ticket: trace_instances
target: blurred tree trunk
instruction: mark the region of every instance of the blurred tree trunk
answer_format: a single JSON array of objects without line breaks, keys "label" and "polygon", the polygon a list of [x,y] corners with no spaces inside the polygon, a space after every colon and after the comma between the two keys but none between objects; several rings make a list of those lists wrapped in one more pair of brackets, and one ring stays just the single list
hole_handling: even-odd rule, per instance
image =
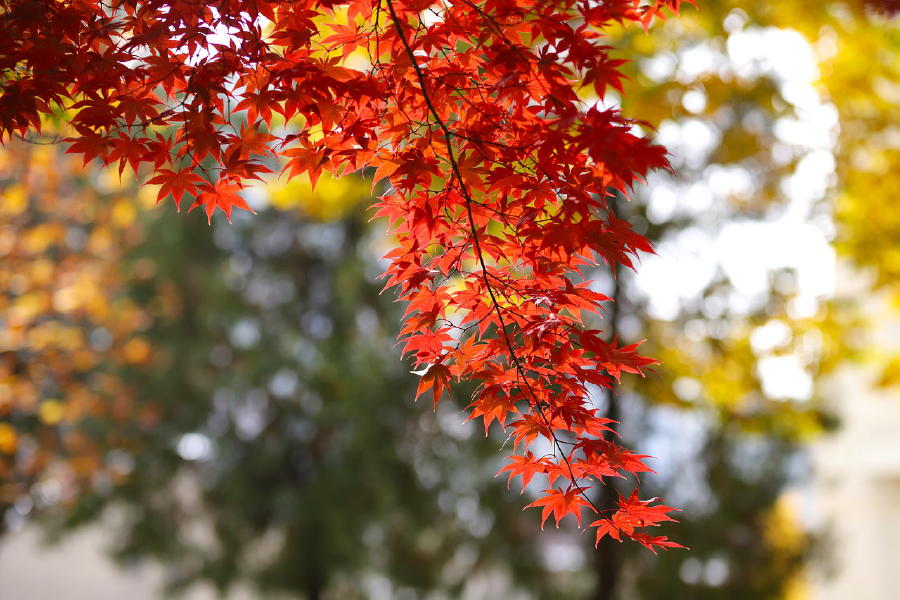
[{"label": "blurred tree trunk", "polygon": [[[615,600],[621,568],[620,542],[606,535],[600,542],[594,555],[594,566],[598,581],[593,600]],[[601,488],[598,506],[606,514],[611,514],[615,510],[617,497],[617,489],[613,480],[609,479]],[[608,394],[609,402],[607,412],[607,418],[618,420],[620,411],[615,391],[611,389]],[[611,432],[607,437],[612,436]]]},{"label": "blurred tree trunk", "polygon": [[[594,569],[597,576],[597,586],[593,596],[593,600],[612,600],[616,598],[622,563],[620,542],[606,535],[600,541],[594,554]],[[618,321],[620,313],[620,304],[624,299],[618,275],[614,280],[612,291],[610,295],[608,331],[610,338],[614,338],[618,333]],[[605,516],[615,513],[618,496],[614,478],[608,478],[600,489],[598,506]],[[617,430],[621,415],[619,402],[615,388],[611,386],[607,391],[606,417],[617,422],[609,426]],[[611,441],[617,436],[612,432],[607,432],[605,438]]]}]

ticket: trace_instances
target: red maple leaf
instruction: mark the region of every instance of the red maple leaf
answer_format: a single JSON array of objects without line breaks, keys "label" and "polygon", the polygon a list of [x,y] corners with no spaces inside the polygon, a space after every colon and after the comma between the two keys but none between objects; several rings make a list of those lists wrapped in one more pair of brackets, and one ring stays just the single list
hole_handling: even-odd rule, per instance
[{"label": "red maple leaf", "polygon": [[204,205],[210,224],[212,215],[217,208],[224,211],[230,223],[233,206],[256,214],[239,193],[242,188],[240,184],[234,183],[226,179],[219,179],[214,186],[204,182],[201,186],[201,192],[189,210]]},{"label": "red maple leaf", "polygon": [[185,193],[192,195],[196,194],[196,186],[206,182],[203,178],[190,169],[186,168],[177,172],[167,169],[160,169],[155,177],[151,178],[147,183],[161,185],[157,198],[157,202],[171,194],[175,203],[179,211],[181,200]]},{"label": "red maple leaf", "polygon": [[447,389],[451,376],[450,369],[445,365],[437,363],[427,366],[423,372],[413,371],[421,377],[417,388],[416,396],[417,398],[428,390],[432,389],[435,409],[445,387]]},{"label": "red maple leaf", "polygon": [[637,541],[655,552],[654,546],[685,548],[679,544],[670,541],[664,536],[654,537],[636,530],[658,525],[663,522],[676,520],[667,515],[676,509],[663,505],[650,506],[655,502],[659,501],[659,497],[644,501],[639,499],[636,488],[627,500],[621,493],[618,501],[619,509],[612,517],[598,520],[591,523],[588,527],[597,527],[596,540],[597,545],[604,536],[608,535],[615,539],[620,540],[624,536]]},{"label": "red maple leaf", "polygon": [[543,490],[545,495],[530,504],[526,508],[543,506],[541,525],[542,530],[548,517],[552,514],[556,521],[557,529],[561,519],[568,514],[574,514],[580,527],[581,509],[585,507],[594,510],[581,494],[584,488],[578,489],[573,487],[564,492],[554,488]]},{"label": "red maple leaf", "polygon": [[498,474],[509,471],[508,488],[513,478],[518,475],[522,475],[522,493],[536,474],[544,474],[553,466],[551,461],[546,457],[537,459],[530,451],[524,455],[514,455],[510,457],[511,463],[500,470]]}]

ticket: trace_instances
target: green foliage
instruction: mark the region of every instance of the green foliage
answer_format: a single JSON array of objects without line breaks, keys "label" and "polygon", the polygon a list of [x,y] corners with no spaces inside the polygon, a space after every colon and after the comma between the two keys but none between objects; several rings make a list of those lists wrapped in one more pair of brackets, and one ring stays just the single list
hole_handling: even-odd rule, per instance
[{"label": "green foliage", "polygon": [[392,327],[399,307],[374,279],[379,267],[373,263],[381,226],[365,226],[361,208],[336,221],[301,220],[289,213],[268,209],[251,218],[235,217],[233,225],[208,227],[204,219],[168,213],[150,223],[145,241],[129,259],[137,301],[156,310],[156,319],[147,336],[158,356],[152,367],[122,374],[138,390],[140,407],[155,418],[133,423],[122,435],[128,440],[128,455],[116,455],[133,467],[128,477],[113,487],[79,497],[75,508],[57,516],[56,526],[73,526],[100,518],[106,508],[116,507],[119,544],[114,550],[119,559],[159,558],[169,565],[172,590],[207,581],[224,591],[240,581],[262,590],[314,598],[325,592],[344,598],[367,597],[381,580],[397,593],[404,588],[460,594],[477,576],[498,577],[504,594],[520,588],[547,598],[572,587],[572,582],[554,582],[538,563],[537,524],[517,508],[522,499],[493,476],[499,467],[491,459],[496,441],[483,439],[473,423],[462,424],[458,406],[442,405],[435,414],[414,403],[416,378],[407,372],[394,347]]}]

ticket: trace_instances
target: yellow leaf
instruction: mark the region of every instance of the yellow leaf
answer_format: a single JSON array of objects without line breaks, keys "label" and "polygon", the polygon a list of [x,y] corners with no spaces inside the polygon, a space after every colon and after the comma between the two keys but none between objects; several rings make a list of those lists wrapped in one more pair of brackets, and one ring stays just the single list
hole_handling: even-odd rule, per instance
[{"label": "yellow leaf", "polygon": [[17,435],[15,429],[10,425],[6,423],[0,423],[0,452],[11,455],[15,453],[17,445]]},{"label": "yellow leaf", "polygon": [[135,337],[127,342],[124,349],[125,357],[128,362],[137,364],[145,362],[149,359],[151,351],[151,347],[149,343],[146,339],[139,337]]},{"label": "yellow leaf", "polygon": [[64,407],[60,401],[53,399],[43,401],[39,407],[38,416],[39,418],[44,424],[52,426],[61,422],[64,415]]},{"label": "yellow leaf", "polygon": [[0,196],[0,214],[9,215],[17,215],[23,212],[28,207],[28,197],[24,188],[18,184],[14,184],[5,189]]},{"label": "yellow leaf", "polygon": [[113,223],[116,227],[124,229],[133,223],[137,215],[137,212],[131,200],[122,199],[115,203],[112,212],[112,219]]}]

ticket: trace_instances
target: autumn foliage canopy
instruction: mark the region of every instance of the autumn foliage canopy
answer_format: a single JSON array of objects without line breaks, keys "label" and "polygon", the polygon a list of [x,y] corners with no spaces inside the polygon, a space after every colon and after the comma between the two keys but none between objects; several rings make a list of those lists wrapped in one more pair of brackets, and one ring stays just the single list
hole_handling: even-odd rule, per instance
[{"label": "autumn foliage canopy", "polygon": [[678,12],[680,0],[443,0],[206,0],[1,0],[0,5],[0,139],[34,135],[53,121],[73,152],[124,172],[127,167],[180,206],[202,207],[210,218],[218,208],[230,218],[233,208],[250,209],[240,191],[250,182],[269,176],[339,176],[367,169],[388,191],[376,203],[377,215],[387,219],[395,244],[385,276],[408,306],[400,344],[414,358],[422,393],[438,401],[451,380],[469,379],[479,384],[469,409],[488,429],[494,421],[506,430],[515,453],[503,471],[527,484],[538,474],[550,483],[533,505],[543,509],[542,521],[594,511],[596,536],[633,539],[651,548],[678,545],[645,529],[669,518],[670,508],[630,493],[612,511],[599,511],[586,491],[610,478],[650,471],[642,456],[619,446],[591,397],[625,373],[639,373],[654,361],[585,324],[586,314],[602,315],[607,297],[594,290],[584,271],[599,265],[634,268],[639,251],[653,251],[648,242],[615,214],[612,199],[623,196],[651,170],[668,168],[664,149],[636,131],[633,122],[601,103],[608,88],[621,89],[620,59],[604,43],[604,28],[634,22],[644,27]]}]

